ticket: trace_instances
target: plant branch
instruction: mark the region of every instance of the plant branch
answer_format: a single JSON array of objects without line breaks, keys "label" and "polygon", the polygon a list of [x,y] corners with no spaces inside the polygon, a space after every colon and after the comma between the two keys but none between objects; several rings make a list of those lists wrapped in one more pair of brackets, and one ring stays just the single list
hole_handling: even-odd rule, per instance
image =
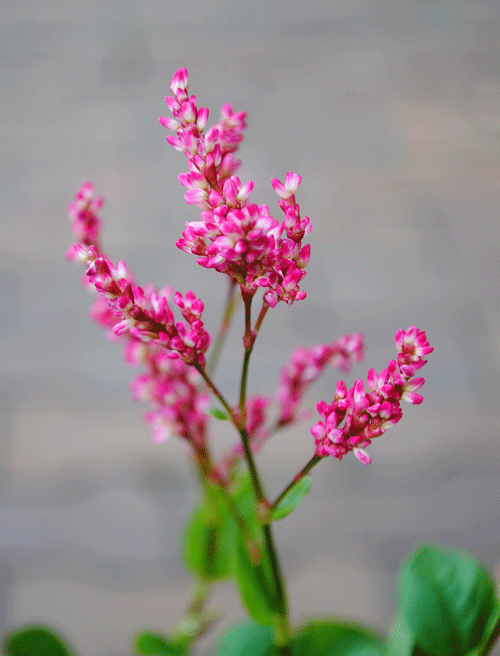
[{"label": "plant branch", "polygon": [[231,280],[228,288],[228,292],[225,306],[221,322],[218,333],[212,348],[208,362],[206,366],[206,371],[208,375],[212,376],[216,365],[234,313],[239,301],[239,297],[235,294],[237,286],[236,281]]}]

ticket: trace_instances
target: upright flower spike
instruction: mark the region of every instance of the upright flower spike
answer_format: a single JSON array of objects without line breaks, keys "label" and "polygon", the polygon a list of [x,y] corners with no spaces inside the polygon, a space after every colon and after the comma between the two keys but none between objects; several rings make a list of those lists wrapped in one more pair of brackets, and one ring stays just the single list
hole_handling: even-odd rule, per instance
[{"label": "upright flower spike", "polygon": [[424,398],[415,392],[425,383],[423,378],[411,378],[427,361],[422,358],[434,350],[427,341],[425,332],[412,325],[407,331],[400,330],[396,333],[395,343],[399,352],[398,361],[391,360],[387,368],[378,375],[374,369],[369,370],[367,381],[368,391],[365,391],[363,380],[359,379],[349,391],[342,381],[338,383],[333,402],[329,405],[322,401],[316,406],[323,419],[310,429],[316,444],[316,455],[322,457],[331,455],[340,460],[350,451],[354,451],[357,458],[365,465],[370,464],[371,459],[364,449],[375,438],[402,419],[401,400],[414,404],[420,404]]},{"label": "upright flower spike", "polygon": [[308,217],[301,218],[295,195],[302,178],[293,172],[287,172],[284,184],[275,178],[271,182],[280,199],[279,204],[285,216],[282,224],[272,217],[266,204],[259,206],[248,202],[254,184],[251,180],[243,184],[234,174],[239,164],[232,156],[242,139],[246,112],[233,112],[232,106],[226,103],[222,106],[220,122],[203,133],[208,117],[208,110],[197,107],[196,96],[188,96],[187,86],[188,78],[186,69],[181,69],[175,73],[171,86],[173,97],[167,97],[166,102],[173,115],[172,119],[161,117],[160,123],[177,134],[166,138],[168,143],[187,155],[190,171],[179,176],[179,181],[188,188],[185,199],[188,204],[193,204],[202,210],[200,221],[186,223],[182,238],[177,241],[178,248],[198,256],[198,264],[225,274],[239,283],[243,293],[253,296],[259,287],[264,288],[264,300],[273,308],[280,300],[290,304],[307,296],[298,285],[305,275],[305,269],[310,257],[310,245],[302,245],[302,239],[313,229]]},{"label": "upright flower spike", "polygon": [[[73,233],[77,236],[79,244],[85,247],[94,246],[97,252],[100,252],[99,240],[100,222],[97,212],[102,206],[104,202],[103,197],[94,197],[94,187],[92,183],[87,181],[82,186],[79,191],[75,194],[74,200],[68,205],[67,211]],[[78,250],[73,247],[67,251],[67,259],[74,260],[80,257]]]}]

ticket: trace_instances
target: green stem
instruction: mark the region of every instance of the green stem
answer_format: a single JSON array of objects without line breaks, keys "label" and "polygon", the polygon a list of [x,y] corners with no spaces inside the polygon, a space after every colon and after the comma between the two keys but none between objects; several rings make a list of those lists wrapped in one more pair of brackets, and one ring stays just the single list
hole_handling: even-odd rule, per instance
[{"label": "green stem", "polygon": [[[245,334],[244,338],[245,352],[240,390],[239,418],[237,417],[222,394],[213,382],[209,374],[199,365],[193,365],[199,372],[212,392],[219,400],[231,419],[240,434],[256,500],[256,512],[261,504],[268,505],[264,495],[262,486],[249,443],[249,438],[245,426],[246,385],[249,361],[254,342],[268,308],[263,304],[254,332],[251,328],[251,314],[250,310],[252,297],[242,292],[242,297],[245,304]],[[287,607],[285,586],[280,564],[270,525],[263,525],[263,531],[265,548],[271,567],[276,598],[278,617],[275,629],[275,642],[282,656],[291,656],[290,642],[291,638]]]},{"label": "green stem", "polygon": [[306,476],[313,467],[323,458],[322,456],[314,455],[302,469],[294,478],[290,483],[282,492],[272,504],[269,510],[269,517],[272,512],[279,504],[293,486],[297,484],[300,480]]},{"label": "green stem", "polygon": [[222,394],[215,385],[208,374],[206,372],[201,366],[197,364],[191,365],[200,373],[209,388],[212,392],[219,400],[223,406],[231,420],[233,424],[237,427],[238,425],[232,409]]},{"label": "green stem", "polygon": [[207,614],[205,610],[205,606],[211,590],[211,585],[209,582],[198,580],[194,589],[185,613],[173,631],[171,635],[173,641],[181,645],[186,646],[200,637],[213,625],[216,620],[216,614]]},{"label": "green stem", "polygon": [[260,329],[262,323],[269,309],[269,306],[267,302],[263,301],[263,303],[260,311],[259,316],[253,330],[255,336],[254,337],[254,341]]},{"label": "green stem", "polygon": [[231,280],[229,285],[227,297],[222,319],[217,336],[213,345],[208,362],[206,367],[206,371],[208,375],[212,376],[219,357],[226,336],[233,316],[240,297],[235,294],[237,286],[236,281]]},{"label": "green stem", "polygon": [[253,297],[242,290],[241,292],[245,309],[245,330],[243,340],[245,350],[240,387],[239,409],[240,419],[240,425],[244,427],[246,426],[246,388],[247,382],[249,361],[253,347],[254,339],[252,339],[251,316],[251,303]]},{"label": "green stem", "polygon": [[[246,389],[249,361],[257,335],[269,306],[264,303],[253,331],[251,327],[251,304],[253,296],[245,293],[242,289],[242,296],[245,307],[245,332],[243,340],[245,349],[240,388],[239,419],[239,424],[238,428],[244,449],[245,459],[248,467],[256,501],[256,512],[259,516],[259,507],[263,506],[267,509],[268,503],[265,497],[259,475],[251,449],[248,434],[246,430]],[[285,584],[270,524],[266,524],[262,527],[264,538],[265,549],[271,568],[276,598],[276,604],[277,618],[275,628],[275,644],[283,656],[292,656],[290,642],[291,636],[288,613]]]},{"label": "green stem", "polygon": [[241,438],[244,450],[245,458],[249,471],[256,499],[258,504],[267,503],[265,498],[253,455],[250,448],[248,435],[245,429],[240,427],[238,428]]},{"label": "green stem", "polygon": [[264,537],[266,549],[271,567],[276,592],[277,608],[279,616],[276,624],[275,641],[276,645],[284,648],[289,647],[290,639],[290,627],[288,617],[288,611],[285,586],[278,555],[274,541],[271,525],[268,524],[263,526]]}]

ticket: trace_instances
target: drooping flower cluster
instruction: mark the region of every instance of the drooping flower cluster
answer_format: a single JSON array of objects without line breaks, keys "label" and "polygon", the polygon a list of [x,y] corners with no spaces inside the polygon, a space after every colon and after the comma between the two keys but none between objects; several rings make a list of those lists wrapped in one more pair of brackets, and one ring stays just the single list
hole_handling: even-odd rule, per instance
[{"label": "drooping flower cluster", "polygon": [[387,368],[378,375],[374,369],[369,370],[367,381],[368,391],[365,392],[363,380],[357,380],[354,386],[349,391],[343,381],[339,381],[332,404],[328,405],[324,401],[318,402],[317,409],[323,420],[315,424],[311,429],[316,445],[316,455],[323,456],[331,455],[340,460],[350,451],[354,450],[356,456],[365,465],[370,464],[371,459],[364,449],[376,437],[382,434],[391,426],[397,423],[402,417],[400,402],[404,400],[413,404],[420,404],[424,398],[415,392],[425,383],[423,377],[412,378],[419,369],[427,362],[424,357],[434,350],[427,341],[425,333],[412,325],[407,331],[400,330],[396,333],[395,343],[399,352],[398,361],[391,360]]},{"label": "drooping flower cluster", "polygon": [[289,362],[282,370],[280,376],[277,395],[277,400],[279,407],[278,426],[284,426],[291,423],[297,419],[297,411],[306,391],[320,376],[327,365],[347,373],[350,371],[352,363],[361,361],[364,356],[364,346],[362,333],[347,334],[330,344],[319,344],[309,349],[302,347],[297,348],[292,354]]},{"label": "drooping flower cluster", "polygon": [[280,300],[290,304],[307,296],[299,287],[310,257],[310,245],[302,246],[302,239],[313,229],[308,217],[301,218],[294,194],[301,181],[301,176],[288,172],[284,184],[275,178],[270,182],[280,198],[279,204],[285,216],[282,224],[273,218],[267,206],[247,203],[254,184],[252,180],[242,185],[239,178],[233,175],[240,163],[232,156],[243,136],[245,112],[234,113],[230,104],[223,104],[220,122],[203,133],[208,117],[208,109],[198,108],[195,96],[187,96],[188,77],[186,69],[181,69],[175,73],[170,87],[173,97],[166,96],[166,102],[173,115],[172,119],[161,117],[160,121],[163,126],[178,133],[176,137],[166,137],[171,146],[187,154],[190,172],[179,175],[179,181],[189,189],[184,198],[188,204],[194,204],[202,210],[200,221],[188,222],[182,238],[177,241],[177,246],[186,252],[197,255],[199,264],[226,274],[239,283],[243,292],[252,296],[260,286],[266,290],[264,297],[269,306],[274,307]]},{"label": "drooping flower cluster", "polygon": [[189,441],[191,445],[202,452],[205,447],[207,434],[207,412],[209,400],[208,394],[200,390],[201,375],[192,367],[188,367],[181,359],[170,359],[165,349],[156,344],[145,344],[137,340],[130,340],[125,349],[125,359],[130,364],[143,366],[146,370],[131,382],[132,398],[149,403],[151,410],[145,416],[145,420],[151,425],[154,442],[164,442],[172,433]]},{"label": "drooping flower cluster", "polygon": [[93,199],[93,187],[88,181],[76,195],[75,200],[69,207],[73,229],[83,242],[72,246],[66,255],[72,260],[81,260],[87,263],[87,281],[107,302],[108,308],[117,321],[112,320],[102,301],[95,313],[103,323],[112,323],[112,330],[115,335],[127,333],[132,337],[146,342],[153,341],[168,349],[168,357],[175,358],[180,357],[188,364],[205,365],[205,353],[210,343],[210,336],[205,329],[201,318],[204,307],[203,302],[195,297],[192,291],[187,292],[185,298],[177,291],[174,300],[187,324],[180,321],[176,322],[168,301],[170,287],[158,292],[151,286],[142,288],[135,284],[132,276],[122,260],[116,266],[103,254],[97,250],[94,239],[97,243],[99,223],[94,210],[102,205],[102,198],[97,203]]},{"label": "drooping flower cluster", "polygon": [[[121,261],[116,268],[99,249],[99,236],[100,220],[96,212],[104,204],[101,197],[95,198],[93,185],[86,181],[67,208],[73,231],[80,241],[67,251],[68,259],[86,261],[88,266],[85,284],[98,292],[90,313],[93,320],[106,330],[108,337],[114,340],[125,339],[125,359],[129,364],[142,366],[145,371],[132,382],[132,397],[147,402],[152,409],[144,418],[151,425],[155,441],[163,441],[172,433],[188,440],[202,455],[207,431],[207,416],[205,411],[209,396],[198,386],[202,376],[186,362],[196,362],[204,367],[204,354],[210,339],[201,322],[202,303],[189,291],[184,299],[179,293],[175,295],[174,302],[180,309],[190,328],[181,322],[174,323],[172,313],[168,308],[168,301],[175,293],[170,286],[158,292],[149,284],[142,289],[136,286],[131,274]],[[165,333],[167,321],[171,333]]]}]

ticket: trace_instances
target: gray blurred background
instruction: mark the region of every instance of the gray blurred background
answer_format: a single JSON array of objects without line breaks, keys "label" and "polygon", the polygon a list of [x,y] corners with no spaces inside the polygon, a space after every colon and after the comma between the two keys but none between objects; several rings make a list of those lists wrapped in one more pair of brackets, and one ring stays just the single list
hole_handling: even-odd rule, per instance
[{"label": "gray blurred background", "polygon": [[[123,258],[140,281],[192,290],[206,302],[206,327],[216,330],[226,281],[174,247],[186,221],[197,219],[197,208],[185,205],[177,174],[187,169],[185,157],[168,146],[157,116],[170,115],[163,101],[176,68],[188,67],[191,91],[216,121],[223,101],[249,113],[240,178],[255,180],[253,202],[266,203],[281,217],[269,180],[293,169],[304,177],[297,196],[303,213],[312,217],[312,257],[303,286],[307,300],[269,311],[252,358],[250,390],[273,393],[280,368],[294,347],[329,341],[346,332],[365,332],[368,356],[345,380],[350,385],[371,366],[380,371],[394,355],[395,330],[414,324],[425,330],[435,350],[425,369],[424,405],[405,407],[405,420],[370,446],[373,464],[365,469],[354,457],[324,461],[315,469],[312,491],[296,512],[275,527],[287,579],[294,623],[318,613],[360,620],[387,631],[394,605],[394,578],[400,561],[412,546],[426,540],[468,549],[494,571],[499,565],[500,419],[500,248],[500,6],[497,0],[345,0],[297,2],[243,0],[3,1],[1,5],[2,173],[1,283],[0,632],[29,621],[44,621],[63,631],[80,656],[126,656],[135,630],[146,627],[167,631],[180,618],[192,581],[179,562],[178,548],[182,526],[198,495],[182,444],[175,440],[155,446],[142,416],[146,408],[130,400],[128,385],[135,372],[123,363],[120,345],[110,343],[87,316],[92,297],[79,285],[83,269],[65,262],[64,253],[72,239],[65,208],[83,181],[92,180],[107,202],[102,211],[104,249],[116,260]],[[313,453],[309,429],[315,419],[275,437],[258,459],[269,495],[274,497]],[[239,314],[218,371],[218,385],[233,399],[241,360],[241,318]],[[224,610],[218,632],[243,615],[235,590],[228,583],[215,592],[213,604]],[[337,376],[331,371],[310,391],[308,403],[332,399]],[[230,437],[229,427],[215,425],[214,448],[220,450]],[[197,652],[207,655],[214,638],[207,638]]]}]

